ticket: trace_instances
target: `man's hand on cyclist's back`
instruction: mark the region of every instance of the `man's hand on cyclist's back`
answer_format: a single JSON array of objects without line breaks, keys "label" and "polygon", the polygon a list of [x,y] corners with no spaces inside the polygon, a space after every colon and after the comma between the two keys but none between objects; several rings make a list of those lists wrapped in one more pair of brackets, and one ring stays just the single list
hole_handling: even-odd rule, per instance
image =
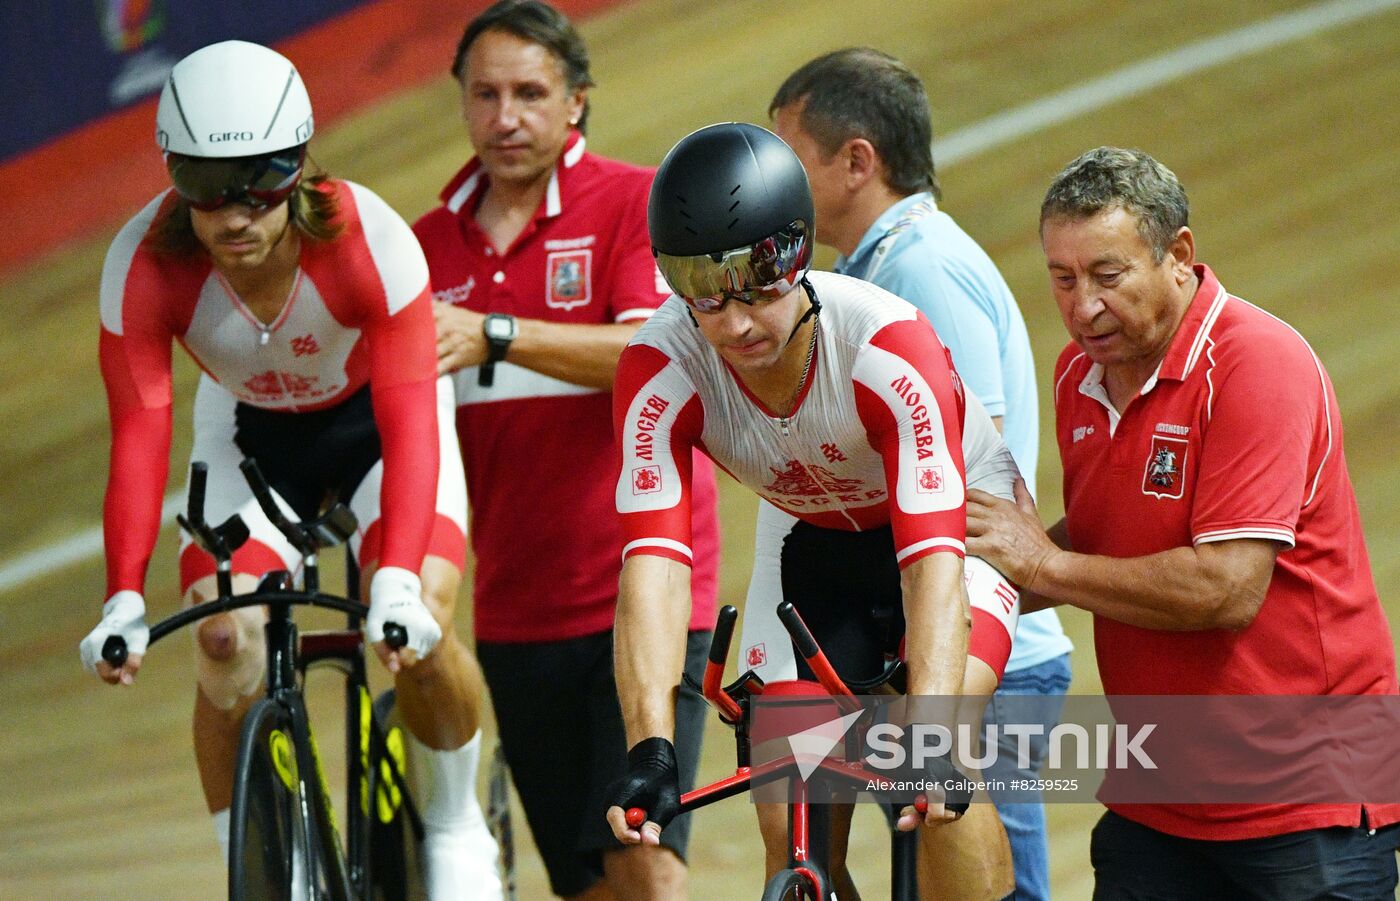
[{"label": "man's hand on cyclist's back", "polygon": [[[410,666],[428,655],[442,637],[441,628],[422,600],[422,584],[418,575],[400,567],[382,567],[373,574],[370,586],[370,603],[366,623],[366,633],[380,659],[391,673],[397,673],[403,667]],[[407,642],[402,649],[391,649],[385,641],[385,627],[388,622],[398,624],[406,630]]]},{"label": "man's hand on cyclist's back", "polygon": [[[132,684],[149,642],[149,629],[146,623],[144,598],[137,591],[123,590],[115,593],[104,603],[102,620],[80,643],[80,657],[85,668],[110,684]],[[126,642],[127,658],[121,667],[114,667],[103,659],[102,652],[105,643],[111,636],[119,636]]]}]

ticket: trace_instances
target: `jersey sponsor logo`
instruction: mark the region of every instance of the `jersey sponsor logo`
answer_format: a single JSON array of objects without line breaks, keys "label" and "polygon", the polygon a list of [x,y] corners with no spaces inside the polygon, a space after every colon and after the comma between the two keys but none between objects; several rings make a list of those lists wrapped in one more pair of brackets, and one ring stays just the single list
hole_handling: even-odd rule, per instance
[{"label": "jersey sponsor logo", "polygon": [[1091,436],[1096,432],[1093,425],[1076,427],[1073,430],[1072,439],[1073,443],[1077,443],[1087,437]]},{"label": "jersey sponsor logo", "polygon": [[634,468],[631,475],[632,493],[636,495],[656,493],[662,491],[662,476],[660,468],[656,466]]},{"label": "jersey sponsor logo", "polygon": [[578,238],[566,239],[551,239],[544,242],[544,249],[548,251],[580,249],[590,247],[595,243],[596,238],[593,234]]},{"label": "jersey sponsor logo", "polygon": [[469,276],[466,282],[457,286],[433,292],[434,299],[452,304],[460,304],[465,303],[475,286],[475,281],[474,277]]},{"label": "jersey sponsor logo", "polygon": [[934,443],[933,429],[929,419],[928,407],[922,402],[921,392],[915,390],[915,383],[906,376],[901,376],[890,383],[891,387],[910,410],[910,418],[913,423],[914,442],[917,460],[921,462],[931,458],[935,455],[932,447]]},{"label": "jersey sponsor logo", "polygon": [[749,668],[753,668],[765,665],[767,660],[765,643],[759,643],[748,648],[745,653],[746,664]]},{"label": "jersey sponsor logo", "polygon": [[1184,468],[1189,443],[1182,439],[1153,435],[1144,474],[1142,489],[1144,494],[1165,499],[1180,499],[1184,493]]},{"label": "jersey sponsor logo", "polygon": [[793,496],[812,496],[858,492],[864,483],[859,479],[845,479],[837,477],[831,470],[816,465],[804,466],[799,460],[789,460],[785,469],[781,470],[769,467],[775,478],[773,482],[765,486],[765,490],[771,493]]},{"label": "jersey sponsor logo", "polygon": [[313,334],[309,333],[303,336],[295,337],[291,339],[291,347],[295,356],[304,356],[313,355],[319,352],[320,348]]},{"label": "jersey sponsor logo", "polygon": [[1158,422],[1154,428],[1155,432],[1163,433],[1171,435],[1182,436],[1188,435],[1191,427],[1163,422]]},{"label": "jersey sponsor logo", "polygon": [[943,473],[943,468],[939,465],[923,467],[916,467],[916,490],[923,494],[932,494],[941,493],[945,490],[946,484]]},{"label": "jersey sponsor logo", "polygon": [[265,400],[283,397],[298,399],[314,398],[322,393],[317,386],[319,379],[314,376],[306,376],[290,372],[269,370],[252,376],[243,382],[243,386],[247,393],[256,400]]},{"label": "jersey sponsor logo", "polygon": [[639,460],[651,461],[655,458],[654,432],[661,417],[671,402],[653,393],[645,402],[635,421],[634,446],[634,456]]},{"label": "jersey sponsor logo", "polygon": [[1003,613],[1009,614],[1015,605],[1018,599],[1018,592],[1009,584],[1003,580],[999,580],[993,592],[994,595],[1002,607]]},{"label": "jersey sponsor logo", "polygon": [[567,311],[588,304],[591,299],[591,249],[552,252],[548,254],[546,271],[547,283],[546,302],[549,307]]},{"label": "jersey sponsor logo", "polygon": [[839,462],[847,462],[848,459],[838,446],[833,443],[828,442],[821,445],[821,449],[828,462],[836,463]]}]

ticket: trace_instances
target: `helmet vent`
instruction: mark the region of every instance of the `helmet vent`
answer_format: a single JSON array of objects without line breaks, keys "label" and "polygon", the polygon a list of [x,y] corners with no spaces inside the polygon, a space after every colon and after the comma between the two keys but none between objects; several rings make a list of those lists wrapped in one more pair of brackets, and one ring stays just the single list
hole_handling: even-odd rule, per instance
[{"label": "helmet vent", "polygon": [[278,117],[290,91],[299,76],[293,66],[289,72],[287,81],[269,122],[267,131],[263,137],[265,141],[271,135],[273,130],[277,123]]}]

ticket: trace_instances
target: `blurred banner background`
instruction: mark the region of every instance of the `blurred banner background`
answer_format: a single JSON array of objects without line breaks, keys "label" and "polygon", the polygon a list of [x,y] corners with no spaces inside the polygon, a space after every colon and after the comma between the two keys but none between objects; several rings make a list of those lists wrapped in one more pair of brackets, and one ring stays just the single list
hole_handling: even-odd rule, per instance
[{"label": "blurred banner background", "polygon": [[[294,59],[313,98],[318,130],[376,98],[444,73],[464,24],[489,4],[483,0],[444,3],[439,0],[237,0],[45,0],[36,4],[11,0],[0,5],[0,195],[21,227],[0,232],[0,273],[64,242],[117,222],[164,185],[165,176],[152,139],[155,101],[171,68],[181,57],[211,42],[240,39],[274,46]],[[604,0],[565,0],[554,4],[575,18],[610,4]],[[54,208],[81,210],[81,215],[53,216]]]}]

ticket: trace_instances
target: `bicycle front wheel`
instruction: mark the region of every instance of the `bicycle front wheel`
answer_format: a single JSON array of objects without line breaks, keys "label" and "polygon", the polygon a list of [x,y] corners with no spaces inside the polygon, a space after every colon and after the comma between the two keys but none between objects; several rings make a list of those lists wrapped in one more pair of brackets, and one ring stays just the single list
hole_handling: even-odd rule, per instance
[{"label": "bicycle front wheel", "polygon": [[822,901],[808,877],[795,869],[784,869],[767,882],[761,901]]},{"label": "bicycle front wheel", "polygon": [[291,743],[291,716],[286,707],[270,699],[261,699],[249,712],[244,721],[237,758],[230,821],[229,872],[229,901],[282,901],[293,896],[294,878],[304,882],[299,895],[305,895],[303,867],[296,867],[293,847],[306,848],[306,827],[301,811],[296,759]]}]

